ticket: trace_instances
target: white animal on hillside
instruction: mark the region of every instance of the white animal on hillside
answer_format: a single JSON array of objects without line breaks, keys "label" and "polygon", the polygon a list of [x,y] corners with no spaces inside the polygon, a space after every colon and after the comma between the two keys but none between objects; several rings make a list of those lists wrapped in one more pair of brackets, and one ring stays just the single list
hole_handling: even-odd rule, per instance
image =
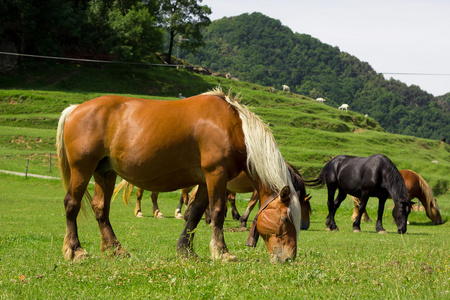
[{"label": "white animal on hillside", "polygon": [[337,109],[342,110],[348,111],[347,110],[349,107],[349,105],[347,104],[343,104]]},{"label": "white animal on hillside", "polygon": [[281,86],[283,87],[283,91],[285,91],[290,92],[290,87],[286,85]]},{"label": "white animal on hillside", "polygon": [[315,100],[322,103],[326,101],[324,98],[318,98]]}]

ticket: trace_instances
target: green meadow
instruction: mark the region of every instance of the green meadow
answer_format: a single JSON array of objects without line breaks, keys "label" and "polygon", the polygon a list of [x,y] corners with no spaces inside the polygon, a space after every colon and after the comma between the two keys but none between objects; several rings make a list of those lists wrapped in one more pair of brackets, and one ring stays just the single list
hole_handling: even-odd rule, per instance
[{"label": "green meadow", "polygon": [[[248,231],[238,232],[239,223],[228,214],[225,224],[225,237],[230,252],[237,256],[238,261],[227,263],[210,259],[209,246],[212,231],[204,221],[200,221],[194,241],[198,259],[182,259],[176,255],[176,242],[183,228],[183,221],[173,218],[180,191],[160,194],[160,209],[166,218],[158,219],[151,217],[150,191],[145,193],[143,203],[144,218],[133,217],[134,201],[127,207],[118,197],[111,206],[111,222],[119,241],[131,253],[131,258],[118,258],[100,253],[100,234],[92,212],[79,217],[79,233],[81,244],[91,255],[88,259],[76,262],[64,260],[61,249],[65,231],[64,192],[59,180],[19,176],[0,173],[0,299],[85,299],[138,297],[168,299],[326,299],[331,298],[384,299],[388,298],[445,299],[450,298],[450,246],[449,242],[450,188],[450,146],[443,142],[387,133],[374,119],[351,111],[343,112],[300,95],[278,91],[269,94],[267,87],[173,70],[158,73],[137,68],[126,74],[115,69],[107,70],[111,76],[104,76],[105,70],[93,69],[85,75],[76,65],[70,71],[59,66],[43,70],[41,76],[16,75],[0,85],[0,170],[58,177],[55,143],[56,127],[60,112],[69,105],[83,102],[98,96],[111,93],[157,99],[176,100],[179,92],[188,97],[219,85],[239,96],[242,102],[269,124],[285,159],[295,165],[306,179],[314,179],[329,159],[340,154],[367,156],[377,153],[385,154],[401,169],[411,169],[420,174],[431,186],[438,201],[444,224],[435,227],[422,211],[413,211],[408,219],[410,223],[407,234],[398,236],[391,214],[394,202],[387,200],[383,221],[388,234],[376,234],[374,223],[362,223],[362,233],[353,233],[351,217],[353,205],[348,198],[339,208],[336,219],[340,232],[325,232],[327,189],[306,189],[312,196],[311,227],[306,231],[300,231],[297,260],[283,264],[272,264],[262,239],[254,250],[245,246]],[[242,215],[248,203],[249,194],[237,195],[237,208]],[[368,206],[369,215],[375,220],[378,201],[371,197]]]}]

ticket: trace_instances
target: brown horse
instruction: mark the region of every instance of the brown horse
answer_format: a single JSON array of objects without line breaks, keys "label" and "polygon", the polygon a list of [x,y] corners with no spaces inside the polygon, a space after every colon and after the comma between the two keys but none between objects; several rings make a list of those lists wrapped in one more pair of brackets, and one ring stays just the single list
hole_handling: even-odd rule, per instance
[{"label": "brown horse", "polygon": [[298,234],[300,230],[301,212],[298,196],[294,189],[289,171],[270,131],[262,121],[230,95],[226,95],[219,89],[200,95],[176,101],[162,101],[116,96],[103,96],[64,110],[58,124],[57,144],[60,173],[67,193],[64,199],[66,218],[66,232],[62,250],[66,259],[77,259],[89,256],[79,242],[76,218],[82,205],[82,197],[88,194],[86,189],[91,177],[95,179],[95,192],[91,203],[101,234],[101,251],[109,250],[116,255],[129,255],[115,235],[109,219],[110,203],[117,175],[138,187],[151,191],[166,192],[193,185],[200,185],[188,220],[177,243],[178,253],[183,256],[196,256],[193,247],[194,231],[209,203],[213,229],[210,247],[212,259],[235,259],[226,246],[223,230],[227,183],[243,171],[247,173],[262,200],[268,203],[259,216],[258,227],[273,260],[283,261],[296,258]]},{"label": "brown horse", "polygon": [[[230,193],[230,195],[234,195],[237,193],[247,193],[252,192],[252,193],[246,212],[238,218],[241,223],[240,228],[246,228],[248,218],[251,212],[260,199],[258,191],[254,189],[251,182],[246,174],[243,172],[227,184],[229,189],[235,191]],[[307,230],[310,225],[311,206],[309,201],[311,196],[307,195],[304,184],[303,179],[297,169],[291,164],[286,162],[287,165],[290,172],[294,187],[300,199],[301,213],[301,230]],[[195,190],[191,195],[188,203],[186,207],[184,219],[187,220],[189,215],[189,211],[195,196]],[[237,210],[234,202],[235,198],[230,196],[228,199],[232,208],[232,213],[235,208],[238,215]],[[209,224],[209,212],[207,208],[205,215],[205,219]],[[232,218],[236,219],[234,213]]]},{"label": "brown horse", "polygon": [[[123,198],[124,203],[128,205],[131,196],[133,185],[126,181],[127,180],[123,180],[115,187],[113,194],[112,199],[114,199],[118,192],[122,189],[124,189]],[[183,219],[185,217],[181,214],[181,210],[184,203],[186,205],[189,199],[189,193],[193,187],[189,187],[181,189],[181,195],[178,206],[175,211],[175,218],[179,219]],[[137,200],[134,212],[135,217],[144,217],[141,208],[141,201],[145,190],[139,187],[136,194]],[[157,201],[159,193],[157,192],[151,192],[151,196],[153,207],[153,216],[157,218],[164,218],[164,216],[159,209]]]},{"label": "brown horse", "polygon": [[[426,212],[427,217],[432,220],[434,225],[438,225],[443,223],[442,216],[441,218],[439,207],[433,195],[432,190],[425,180],[421,176],[415,172],[410,170],[399,170],[404,180],[410,200],[418,198],[424,207]],[[354,220],[358,212],[359,206],[359,198],[353,197],[352,198],[355,204],[354,213],[353,211],[352,219]],[[363,220],[369,222],[371,221],[365,209],[363,216]]]}]

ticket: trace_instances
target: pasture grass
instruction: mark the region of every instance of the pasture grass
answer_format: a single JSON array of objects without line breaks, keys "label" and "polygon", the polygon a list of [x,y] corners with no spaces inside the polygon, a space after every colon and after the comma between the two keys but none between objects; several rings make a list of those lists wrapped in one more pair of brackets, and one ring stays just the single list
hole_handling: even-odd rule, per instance
[{"label": "pasture grass", "polygon": [[[347,198],[336,214],[340,232],[326,232],[324,221],[327,213],[326,202],[326,191],[322,189],[311,189],[313,211],[310,230],[300,232],[297,259],[293,262],[282,264],[271,263],[262,239],[254,250],[245,246],[248,232],[235,232],[239,224],[228,215],[224,226],[227,244],[231,252],[237,256],[238,261],[227,263],[210,259],[209,246],[212,229],[201,220],[195,238],[195,249],[200,258],[185,260],[176,255],[176,242],[185,222],[172,217],[179,198],[179,192],[160,194],[159,207],[166,217],[162,219],[151,218],[151,202],[148,193],[144,194],[143,204],[144,219],[133,216],[134,201],[127,207],[118,199],[112,203],[111,222],[117,236],[123,245],[131,254],[131,258],[117,258],[100,252],[100,234],[92,213],[79,218],[79,234],[82,245],[91,255],[88,259],[76,262],[64,260],[61,249],[65,231],[65,219],[63,203],[64,192],[59,181],[19,177],[0,173],[0,299],[57,298],[83,299],[140,297],[162,299],[199,298],[228,299],[272,299],[383,298],[448,299],[450,295],[450,262],[448,234],[449,224],[450,198],[448,194],[439,199],[444,225],[433,226],[423,212],[411,212],[407,235],[398,235],[391,216],[393,203],[388,200],[384,217],[384,225],[389,234],[377,234],[373,223],[362,223],[362,233],[353,233],[351,220],[352,204]],[[243,213],[250,195],[244,194],[237,197],[238,210]],[[369,216],[376,218],[377,199],[370,199],[368,206]]]},{"label": "pasture grass", "polygon": [[[131,254],[131,258],[116,258],[99,252],[100,236],[93,214],[79,218],[79,232],[82,245],[90,254],[90,258],[79,262],[65,262],[61,251],[65,230],[65,220],[63,202],[64,192],[59,181],[19,177],[0,173],[0,299],[21,298],[71,298],[80,299],[138,297],[172,299],[182,298],[247,299],[292,298],[296,299],[361,298],[386,298],[449,299],[450,281],[448,226],[450,206],[450,146],[441,142],[386,133],[375,120],[350,111],[345,113],[300,95],[278,91],[270,95],[267,88],[244,82],[231,81],[210,76],[202,76],[182,70],[150,70],[135,68],[125,71],[115,67],[91,68],[85,73],[86,66],[57,64],[46,66],[38,64],[1,78],[0,95],[0,169],[24,173],[29,160],[29,173],[57,176],[55,140],[57,121],[62,110],[70,104],[79,103],[109,93],[146,98],[175,100],[180,91],[185,97],[197,94],[219,85],[241,95],[242,101],[268,123],[286,160],[294,164],[307,179],[314,178],[329,159],[340,154],[367,156],[376,153],[386,154],[400,169],[411,169],[419,173],[435,190],[445,224],[434,227],[423,212],[413,212],[409,218],[410,224],[407,235],[398,235],[391,216],[392,202],[387,201],[384,222],[388,235],[375,234],[374,223],[362,224],[362,234],[352,233],[352,204],[348,199],[340,206],[336,219],[340,232],[326,232],[324,223],[327,213],[325,189],[307,189],[312,196],[313,215],[310,229],[300,233],[298,255],[294,263],[272,264],[262,240],[254,250],[244,246],[248,232],[237,232],[238,223],[227,216],[225,237],[230,251],[238,257],[238,262],[226,263],[210,259],[209,246],[211,230],[202,220],[198,227],[195,239],[196,260],[181,259],[176,254],[176,242],[183,227],[183,221],[174,218],[173,214],[179,198],[179,192],[160,194],[160,208],[167,218],[157,219],[151,217],[151,204],[148,191],[142,204],[146,218],[134,218],[134,202],[127,207],[119,199],[112,203],[111,220],[115,232],[122,244]],[[237,195],[238,210],[243,213],[250,195]],[[367,207],[372,220],[376,217],[377,201],[371,198]],[[49,169],[50,154],[52,165]]]}]

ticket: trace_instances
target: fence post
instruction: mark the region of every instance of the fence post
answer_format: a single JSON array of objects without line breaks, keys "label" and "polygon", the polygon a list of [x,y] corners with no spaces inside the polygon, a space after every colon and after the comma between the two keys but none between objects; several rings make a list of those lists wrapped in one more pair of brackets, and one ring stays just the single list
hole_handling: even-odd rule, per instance
[{"label": "fence post", "polygon": [[27,159],[26,169],[25,176],[27,180],[28,167],[29,165],[29,159]]}]

